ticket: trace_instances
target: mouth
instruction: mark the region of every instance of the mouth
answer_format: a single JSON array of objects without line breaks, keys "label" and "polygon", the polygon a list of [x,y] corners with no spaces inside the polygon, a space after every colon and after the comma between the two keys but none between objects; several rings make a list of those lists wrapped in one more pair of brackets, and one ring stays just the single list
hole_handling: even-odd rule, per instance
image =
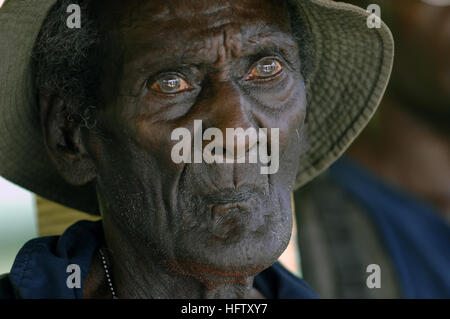
[{"label": "mouth", "polygon": [[251,231],[256,231],[264,225],[264,218],[261,212],[261,199],[264,193],[261,189],[250,187],[243,187],[236,189],[225,189],[203,197],[207,204],[209,214],[207,223],[209,232],[219,239],[236,238],[247,229]]}]

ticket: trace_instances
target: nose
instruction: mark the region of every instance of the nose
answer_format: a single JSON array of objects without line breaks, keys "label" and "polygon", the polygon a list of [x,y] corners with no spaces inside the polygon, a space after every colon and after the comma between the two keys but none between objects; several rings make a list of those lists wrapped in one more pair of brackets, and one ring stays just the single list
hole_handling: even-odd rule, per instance
[{"label": "nose", "polygon": [[227,159],[233,159],[240,160],[258,144],[258,126],[252,115],[249,103],[239,88],[235,87],[231,82],[220,82],[211,90],[209,98],[206,105],[209,109],[207,120],[203,129],[216,128],[222,132],[224,143],[222,146],[223,152]]}]

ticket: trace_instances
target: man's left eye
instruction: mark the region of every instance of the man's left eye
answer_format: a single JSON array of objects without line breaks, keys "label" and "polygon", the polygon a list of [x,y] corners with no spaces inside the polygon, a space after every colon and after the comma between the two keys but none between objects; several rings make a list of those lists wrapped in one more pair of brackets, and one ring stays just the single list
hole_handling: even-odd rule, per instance
[{"label": "man's left eye", "polygon": [[263,58],[255,64],[247,76],[245,80],[265,79],[269,79],[274,77],[283,71],[283,67],[280,61],[275,58]]},{"label": "man's left eye", "polygon": [[168,94],[172,94],[184,92],[192,89],[192,86],[182,77],[178,75],[174,74],[168,74],[160,78],[151,84],[150,88],[155,91],[161,93]]}]

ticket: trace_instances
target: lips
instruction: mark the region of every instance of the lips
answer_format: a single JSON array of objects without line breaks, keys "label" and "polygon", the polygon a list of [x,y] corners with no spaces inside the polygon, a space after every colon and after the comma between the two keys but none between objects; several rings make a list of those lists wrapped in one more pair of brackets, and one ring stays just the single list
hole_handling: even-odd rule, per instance
[{"label": "lips", "polygon": [[204,198],[207,204],[214,205],[228,204],[242,202],[246,201],[251,198],[259,196],[262,194],[262,190],[246,186],[248,187],[242,187],[235,189],[224,189],[213,193],[207,194]]},{"label": "lips", "polygon": [[254,231],[261,227],[264,223],[264,219],[261,210],[261,192],[257,190],[251,190],[240,191],[232,190],[225,190],[219,193],[212,194],[205,197],[208,202],[210,209],[207,223],[209,232],[220,239],[233,238],[237,238],[247,230]]}]

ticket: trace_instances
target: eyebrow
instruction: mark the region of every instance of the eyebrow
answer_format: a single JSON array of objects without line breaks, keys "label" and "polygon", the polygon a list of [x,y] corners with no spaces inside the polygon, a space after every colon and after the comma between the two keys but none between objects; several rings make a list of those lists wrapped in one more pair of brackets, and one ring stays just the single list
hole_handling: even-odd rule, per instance
[{"label": "eyebrow", "polygon": [[289,36],[284,33],[278,32],[265,35],[259,35],[248,38],[248,42],[254,45],[248,48],[248,53],[244,47],[244,51],[246,55],[252,55],[259,52],[270,51],[274,51],[278,52],[285,58],[291,61],[293,61],[298,52],[298,43],[293,36]]},{"label": "eyebrow", "polygon": [[[150,51],[138,57],[130,59],[127,63],[127,66],[141,73],[156,73],[169,68],[176,68],[177,66],[214,64],[214,61],[210,60],[208,62],[209,55],[206,48],[200,48],[194,44],[193,46],[175,54],[168,56],[164,56],[164,52],[167,52],[167,49],[156,48],[150,45],[141,45],[142,51]],[[297,42],[294,37],[283,32],[275,31],[270,32],[254,34],[243,40],[241,51],[239,56],[242,57],[254,56],[266,52],[275,52],[280,54],[289,61],[293,61],[296,54],[297,46]],[[158,56],[158,58],[150,58],[153,56]]]}]

